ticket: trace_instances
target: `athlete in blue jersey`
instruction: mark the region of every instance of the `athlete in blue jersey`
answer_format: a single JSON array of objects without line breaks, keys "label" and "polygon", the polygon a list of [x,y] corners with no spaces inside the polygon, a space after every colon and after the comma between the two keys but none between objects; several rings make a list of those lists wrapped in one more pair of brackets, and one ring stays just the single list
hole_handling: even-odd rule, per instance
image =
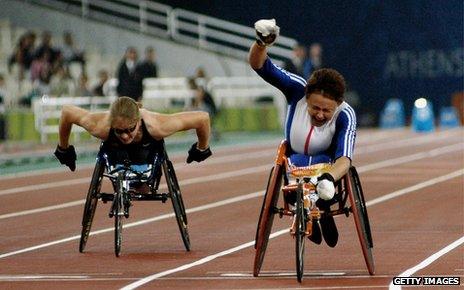
[{"label": "athlete in blue jersey", "polygon": [[[249,62],[252,68],[265,80],[282,91],[286,98],[288,106],[285,128],[285,136],[290,146],[289,165],[300,167],[318,163],[333,163],[330,171],[318,177],[317,191],[321,199],[320,207],[330,206],[329,202],[323,203],[333,198],[335,191],[334,183],[347,174],[351,164],[356,133],[356,117],[353,108],[344,101],[345,82],[343,76],[334,69],[325,68],[314,71],[307,81],[297,75],[288,72],[274,64],[267,55],[267,47],[273,44],[279,33],[279,28],[273,20],[259,20],[255,25],[257,40],[251,47],[249,55]],[[332,217],[328,217],[320,221],[328,245],[335,246],[338,238],[338,234]],[[323,229],[328,226],[328,232]]]}]

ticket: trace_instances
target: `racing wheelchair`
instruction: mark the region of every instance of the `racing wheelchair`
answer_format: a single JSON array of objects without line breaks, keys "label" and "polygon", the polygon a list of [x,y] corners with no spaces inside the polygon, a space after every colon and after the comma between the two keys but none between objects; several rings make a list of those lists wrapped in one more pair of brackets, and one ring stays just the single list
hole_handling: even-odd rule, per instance
[{"label": "racing wheelchair", "polygon": [[[351,214],[354,220],[363,255],[369,274],[374,276],[375,268],[373,254],[373,244],[366,205],[360,180],[355,167],[351,167],[348,172],[336,185],[336,192],[329,205],[322,210],[316,205],[318,198],[315,188],[315,178],[329,169],[331,164],[317,164],[306,167],[289,168],[287,161],[287,144],[284,139],[279,146],[276,159],[270,174],[260,214],[255,239],[255,253],[253,273],[255,277],[259,275],[268,243],[274,219],[274,215],[278,214],[280,218],[291,215],[294,219],[290,232],[295,241],[296,265],[297,280],[301,283],[304,272],[305,237],[311,237],[313,223],[317,223],[325,216],[334,216],[343,214],[347,217]],[[282,190],[284,197],[283,206],[278,207],[279,194]],[[293,195],[296,201],[294,205],[289,203],[285,197]]]},{"label": "racing wheelchair", "polygon": [[[109,217],[114,219],[114,246],[115,254],[118,258],[121,252],[123,219],[129,217],[129,212],[133,201],[161,201],[165,203],[167,199],[171,199],[175,215],[184,245],[186,250],[190,252],[190,242],[187,224],[187,217],[180,188],[172,162],[169,159],[163,139],[156,145],[157,150],[152,150],[149,159],[149,164],[139,165],[131,165],[131,162],[127,159],[115,158],[114,153],[107,149],[104,142],[100,146],[85,203],[82,221],[82,227],[79,248],[80,253],[84,251],[91,229],[97,206],[98,200],[112,203],[109,212]],[[111,182],[114,192],[108,193],[101,192],[102,182],[104,177],[108,178]],[[160,181],[163,173],[167,184],[168,189],[168,193],[158,193]],[[123,162],[114,162],[118,159]]]}]

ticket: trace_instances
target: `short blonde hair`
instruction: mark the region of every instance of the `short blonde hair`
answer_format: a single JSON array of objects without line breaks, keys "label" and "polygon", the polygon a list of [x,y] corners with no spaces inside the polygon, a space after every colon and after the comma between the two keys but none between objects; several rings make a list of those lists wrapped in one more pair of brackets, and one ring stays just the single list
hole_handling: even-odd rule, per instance
[{"label": "short blonde hair", "polygon": [[129,120],[134,122],[139,120],[141,116],[140,114],[139,105],[136,101],[131,98],[127,97],[120,97],[115,101],[113,102],[110,108],[110,112],[109,119],[111,126],[116,118],[121,118]]}]

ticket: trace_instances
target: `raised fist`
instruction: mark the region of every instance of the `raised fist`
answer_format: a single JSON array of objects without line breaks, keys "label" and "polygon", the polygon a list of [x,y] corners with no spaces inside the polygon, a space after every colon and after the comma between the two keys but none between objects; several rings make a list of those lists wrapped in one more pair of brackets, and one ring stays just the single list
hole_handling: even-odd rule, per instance
[{"label": "raised fist", "polygon": [[254,23],[254,25],[256,33],[256,37],[258,45],[263,46],[270,46],[274,43],[276,39],[279,34],[280,30],[279,26],[276,25],[276,23],[275,19],[262,19],[258,21]]}]

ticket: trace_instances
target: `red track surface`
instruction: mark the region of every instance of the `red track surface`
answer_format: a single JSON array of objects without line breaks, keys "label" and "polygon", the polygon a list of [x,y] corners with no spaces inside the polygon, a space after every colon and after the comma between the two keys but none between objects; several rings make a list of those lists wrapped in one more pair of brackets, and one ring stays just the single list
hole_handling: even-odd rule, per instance
[{"label": "red track surface", "polygon": [[[85,253],[78,253],[78,247],[83,203],[67,206],[62,204],[85,199],[91,169],[81,169],[73,174],[64,169],[57,173],[45,173],[0,179],[0,288],[7,289],[119,289],[146,277],[172,269],[177,269],[160,275],[140,287],[147,289],[290,289],[349,289],[388,288],[392,278],[417,265],[426,259],[464,236],[463,130],[455,130],[423,135],[404,130],[394,131],[359,131],[354,164],[358,169],[364,188],[373,235],[376,276],[369,276],[362,255],[352,217],[340,216],[336,219],[340,234],[339,244],[333,249],[324,244],[318,246],[307,241],[304,281],[300,285],[295,279],[294,240],[286,233],[270,240],[260,277],[251,277],[254,253],[252,245],[207,261],[201,259],[253,241],[263,195],[245,196],[250,193],[263,192],[279,140],[264,145],[227,147],[214,150],[214,156],[201,164],[185,165],[183,156],[171,156],[180,181],[186,208],[194,212],[188,212],[192,252],[185,252],[174,217],[169,217],[124,229],[121,257],[116,258],[113,251],[113,220],[108,218],[109,205],[99,203],[92,231],[109,229],[105,232],[90,236]],[[459,276],[464,281],[464,247],[462,243],[411,276]],[[150,202],[136,202],[132,208],[131,217],[125,221],[126,225],[174,212],[170,203]],[[275,220],[273,232],[288,228],[291,221],[286,218]],[[377,199],[395,192],[402,195],[385,200]],[[197,261],[204,262],[191,265],[188,269],[178,268]],[[223,200],[229,204],[213,204]],[[40,212],[24,212],[41,208]]]}]

